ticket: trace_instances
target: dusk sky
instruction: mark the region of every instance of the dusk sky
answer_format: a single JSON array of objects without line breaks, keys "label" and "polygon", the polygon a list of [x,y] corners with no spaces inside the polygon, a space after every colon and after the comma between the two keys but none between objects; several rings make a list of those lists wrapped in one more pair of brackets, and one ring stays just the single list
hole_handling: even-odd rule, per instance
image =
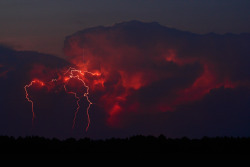
[{"label": "dusk sky", "polygon": [[134,135],[158,135],[162,134],[168,137],[181,137],[186,136],[192,138],[223,136],[250,136],[250,0],[244,0],[70,0],[0,0],[0,7],[0,108],[0,135],[19,136],[36,135],[46,137],[56,137],[62,139],[72,137],[76,138],[85,137],[95,138],[126,137]]},{"label": "dusk sky", "polygon": [[64,58],[62,50],[64,38],[69,35],[85,28],[102,25],[112,25],[119,22],[134,20],[149,22],[158,22],[162,25],[196,33],[207,33],[211,32],[220,33],[237,33],[250,32],[250,0],[159,0],[21,0],[2,0],[0,3],[0,20],[1,24],[0,31],[0,43],[11,46],[18,50],[33,50],[45,53],[54,54]]}]

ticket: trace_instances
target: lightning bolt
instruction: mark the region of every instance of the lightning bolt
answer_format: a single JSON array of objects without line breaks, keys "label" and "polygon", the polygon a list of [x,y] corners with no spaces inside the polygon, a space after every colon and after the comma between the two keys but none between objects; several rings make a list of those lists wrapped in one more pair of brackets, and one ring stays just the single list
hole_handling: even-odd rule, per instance
[{"label": "lightning bolt", "polygon": [[[79,76],[84,76],[84,72],[85,74],[86,72],[92,74],[92,75],[96,75],[96,74],[89,72],[85,71],[83,72],[80,70],[78,70],[74,68],[70,67],[65,73],[65,76],[68,72],[69,74],[69,78],[66,78],[66,84],[64,86],[65,91],[69,93],[74,95],[77,100],[77,106],[78,106],[76,111],[75,114],[73,122],[73,124],[72,128],[74,128],[75,124],[76,117],[78,112],[79,112],[80,104],[79,106],[80,98],[81,97],[77,96],[77,93],[75,92],[71,92],[67,91],[66,85],[69,80],[73,78],[74,79],[76,79],[82,82],[87,91],[84,94],[84,98],[85,96],[89,104],[87,108],[86,114],[87,114],[88,123],[86,128],[86,132],[88,130],[90,123],[90,121],[89,110],[92,104],[92,102],[90,101],[88,96],[89,92],[89,86],[87,86],[83,79]],[[74,72],[78,73],[79,74],[81,75],[76,75],[75,76]]]},{"label": "lightning bolt", "polygon": [[80,97],[78,97],[76,92],[67,91],[67,89],[65,85],[64,86],[65,92],[70,93],[68,94],[73,94],[77,100],[77,108],[75,113],[74,116],[72,128],[73,130],[75,126],[75,122],[77,114],[79,111],[80,107],[79,100],[80,102]]},{"label": "lightning bolt", "polygon": [[44,82],[43,82],[39,80],[34,80],[32,81],[28,84],[24,86],[24,88],[26,95],[26,99],[29,100],[27,101],[31,103],[32,111],[32,124],[33,126],[35,116],[34,109],[34,103],[30,98],[28,93],[27,88],[31,87],[33,84],[38,84],[42,86],[44,86]]},{"label": "lightning bolt", "polygon": [[[63,80],[64,85],[63,85],[65,92],[69,94],[73,94],[77,101],[76,100],[77,106],[77,108],[75,112],[73,122],[72,129],[74,129],[76,122],[76,118],[80,108],[80,104],[79,103],[81,99],[81,96],[79,96],[78,97],[77,92],[72,91],[68,91],[67,86],[67,85],[71,78],[72,79],[76,79],[80,81],[86,89],[86,91],[83,95],[83,97],[85,97],[88,102],[88,106],[86,110],[87,118],[88,121],[86,129],[87,132],[90,125],[90,119],[89,112],[90,108],[93,103],[90,100],[88,94],[89,96],[89,88],[83,79],[85,75],[85,73],[87,73],[94,76],[99,76],[102,74],[98,73],[93,73],[88,71],[84,71],[78,70],[74,68],[70,67],[64,74],[65,76]],[[33,114],[32,120],[32,124],[33,124],[35,116],[34,109],[34,102],[30,99],[27,88],[31,87],[33,84],[37,83],[44,87],[45,83],[39,80],[33,80],[28,84],[24,86],[27,101],[31,103],[32,105],[32,116]],[[53,79],[49,82],[56,82],[59,80],[57,79]]]}]

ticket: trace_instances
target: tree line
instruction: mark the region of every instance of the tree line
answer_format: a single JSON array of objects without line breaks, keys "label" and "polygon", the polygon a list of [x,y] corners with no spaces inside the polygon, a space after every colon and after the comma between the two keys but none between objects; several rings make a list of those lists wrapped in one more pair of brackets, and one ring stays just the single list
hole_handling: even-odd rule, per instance
[{"label": "tree line", "polygon": [[88,138],[79,139],[69,138],[64,140],[60,140],[55,138],[51,139],[35,136],[20,137],[16,138],[7,136],[0,136],[0,149],[1,153],[45,153],[80,153],[103,152],[128,152],[132,153],[155,152],[171,154],[187,153],[198,154],[202,153],[229,154],[250,154],[250,138],[230,137],[216,137],[214,138],[204,137],[200,139],[190,139],[186,137],[173,139],[171,138],[166,138],[165,136],[161,135],[157,137],[151,136],[144,136],[138,135],[132,137],[120,139],[121,138],[114,138],[99,140],[95,140]]}]

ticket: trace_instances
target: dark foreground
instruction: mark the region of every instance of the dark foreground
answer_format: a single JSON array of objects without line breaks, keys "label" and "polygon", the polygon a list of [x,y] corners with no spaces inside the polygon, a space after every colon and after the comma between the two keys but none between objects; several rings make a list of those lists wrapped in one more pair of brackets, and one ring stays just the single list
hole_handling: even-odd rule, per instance
[{"label": "dark foreground", "polygon": [[79,153],[102,152],[127,152],[131,153],[140,152],[150,152],[171,153],[169,154],[178,153],[207,153],[240,154],[250,154],[250,138],[235,138],[227,137],[209,138],[205,137],[201,139],[190,139],[186,138],[176,139],[169,139],[162,136],[157,137],[149,136],[135,136],[130,138],[124,139],[115,139],[115,138],[104,140],[92,140],[87,138],[78,140],[73,139],[73,138],[65,140],[52,139],[48,139],[40,137],[34,137],[18,138],[16,139],[12,137],[2,136],[0,138],[0,153],[65,153]]}]

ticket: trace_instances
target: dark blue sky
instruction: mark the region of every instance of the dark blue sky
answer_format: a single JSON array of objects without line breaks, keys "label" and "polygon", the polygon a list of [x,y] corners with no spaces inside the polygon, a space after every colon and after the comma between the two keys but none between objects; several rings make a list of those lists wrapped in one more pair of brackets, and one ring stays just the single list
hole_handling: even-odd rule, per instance
[{"label": "dark blue sky", "polygon": [[250,0],[21,0],[0,0],[0,20],[1,24],[0,31],[0,42],[12,46],[16,49],[21,50],[34,50],[42,52],[55,54],[59,56],[63,56],[61,51],[65,36],[69,35],[79,30],[89,27],[103,25],[111,25],[118,22],[133,20],[138,20],[148,22],[156,21],[163,25],[197,33],[207,33],[211,32],[220,33],[225,33],[230,32],[235,33],[250,32]]}]

